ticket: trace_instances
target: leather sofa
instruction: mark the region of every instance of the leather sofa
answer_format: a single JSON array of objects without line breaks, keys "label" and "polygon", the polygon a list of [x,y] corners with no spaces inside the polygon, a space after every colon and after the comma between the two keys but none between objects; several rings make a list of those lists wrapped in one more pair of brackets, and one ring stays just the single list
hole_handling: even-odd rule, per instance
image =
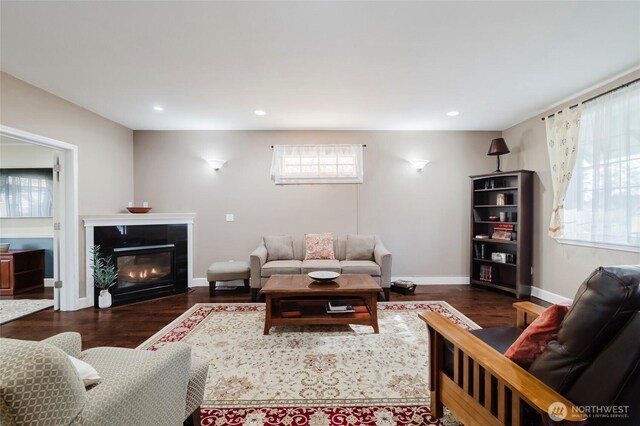
[{"label": "leather sofa", "polygon": [[371,254],[367,259],[359,257],[355,260],[347,253],[349,244],[350,248],[352,243],[347,241],[350,235],[342,237],[334,236],[333,243],[335,259],[327,260],[305,260],[305,246],[303,238],[290,238],[293,249],[291,259],[273,260],[268,250],[264,239],[250,255],[251,276],[250,281],[252,300],[256,301],[260,289],[266,282],[271,275],[282,274],[286,275],[293,274],[305,274],[315,271],[332,271],[344,274],[369,274],[381,286],[384,292],[385,299],[389,300],[392,259],[392,255],[385,247],[380,238],[376,235],[367,236],[359,235],[351,235],[352,240],[370,238],[372,246]]},{"label": "leather sofa", "polygon": [[599,267],[581,285],[568,312],[561,323],[557,338],[548,344],[526,371],[502,355],[530,322],[543,312],[544,308],[529,302],[520,302],[513,304],[518,311],[516,327],[497,327],[471,331],[464,330],[435,313],[420,314],[429,329],[431,369],[430,376],[431,408],[436,417],[441,417],[443,405],[447,407],[465,424],[549,424],[562,423],[600,425],[636,425],[640,419],[640,305],[640,265]]},{"label": "leather sofa", "polygon": [[[208,364],[191,357],[190,347],[182,342],[168,343],[157,351],[102,347],[81,351],[81,337],[79,333],[65,332],[39,342],[0,338],[0,391],[0,425],[141,425],[146,424],[173,426],[183,424],[200,424],[200,405],[203,400]],[[101,377],[100,382],[86,388],[67,354],[91,365]]]}]

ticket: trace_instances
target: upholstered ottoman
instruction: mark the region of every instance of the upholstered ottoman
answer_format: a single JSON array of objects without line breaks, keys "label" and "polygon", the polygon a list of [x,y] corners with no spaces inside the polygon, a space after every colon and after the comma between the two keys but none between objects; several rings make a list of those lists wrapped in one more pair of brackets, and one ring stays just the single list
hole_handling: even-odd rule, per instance
[{"label": "upholstered ottoman", "polygon": [[248,293],[249,289],[250,268],[248,262],[242,261],[229,261],[227,262],[215,262],[208,267],[207,275],[207,279],[209,283],[210,296],[215,296],[216,281],[222,282],[238,280],[244,280],[244,288]]}]

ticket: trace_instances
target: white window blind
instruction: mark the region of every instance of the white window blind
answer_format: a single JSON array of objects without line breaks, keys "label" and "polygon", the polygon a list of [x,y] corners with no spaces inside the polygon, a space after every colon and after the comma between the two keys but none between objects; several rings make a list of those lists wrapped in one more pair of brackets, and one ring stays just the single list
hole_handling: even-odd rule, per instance
[{"label": "white window blind", "polygon": [[277,145],[273,147],[273,153],[271,169],[271,178],[277,184],[362,183],[363,179],[363,146],[351,144],[335,144],[333,145]]},{"label": "white window blind", "polygon": [[562,239],[593,245],[624,249],[635,251],[640,250],[640,83],[635,83],[584,104],[579,131],[576,163],[564,202],[564,222]]}]

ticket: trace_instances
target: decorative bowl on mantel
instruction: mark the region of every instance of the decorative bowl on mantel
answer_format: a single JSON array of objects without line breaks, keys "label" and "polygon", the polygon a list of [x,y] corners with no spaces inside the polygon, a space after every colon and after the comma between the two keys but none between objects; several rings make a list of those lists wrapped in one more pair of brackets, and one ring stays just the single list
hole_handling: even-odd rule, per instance
[{"label": "decorative bowl on mantel", "polygon": [[151,207],[127,207],[127,209],[130,213],[139,214],[144,213],[148,213],[151,209]]}]

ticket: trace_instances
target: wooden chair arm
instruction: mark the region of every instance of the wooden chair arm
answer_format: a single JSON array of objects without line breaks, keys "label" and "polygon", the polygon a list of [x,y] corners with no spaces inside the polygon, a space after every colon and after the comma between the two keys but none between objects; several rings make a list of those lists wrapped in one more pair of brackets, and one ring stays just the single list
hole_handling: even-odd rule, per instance
[{"label": "wooden chair arm", "polygon": [[[469,371],[469,365],[479,365],[485,370],[485,380],[487,373],[497,379],[498,387],[510,389],[512,394],[518,397],[548,419],[547,411],[552,403],[561,402],[567,407],[567,416],[564,421],[570,424],[579,424],[586,421],[586,416],[580,412],[571,402],[481,340],[475,336],[441,315],[433,312],[426,312],[418,315],[430,330],[430,339],[441,337],[454,345],[454,369],[458,368],[462,370],[458,373],[454,372],[454,381],[467,383],[466,377],[462,378],[465,374],[469,375],[478,373]],[[429,341],[432,347],[442,347],[441,342]],[[442,360],[442,356],[434,356],[429,362],[438,362]],[[456,363],[456,359],[464,359],[465,362]],[[461,419],[465,424],[468,420]],[[458,355],[456,351],[462,351]]]},{"label": "wooden chair arm", "polygon": [[515,302],[512,306],[516,309],[517,315],[517,327],[523,329],[525,328],[546,310],[546,308],[536,304],[529,302]]}]

